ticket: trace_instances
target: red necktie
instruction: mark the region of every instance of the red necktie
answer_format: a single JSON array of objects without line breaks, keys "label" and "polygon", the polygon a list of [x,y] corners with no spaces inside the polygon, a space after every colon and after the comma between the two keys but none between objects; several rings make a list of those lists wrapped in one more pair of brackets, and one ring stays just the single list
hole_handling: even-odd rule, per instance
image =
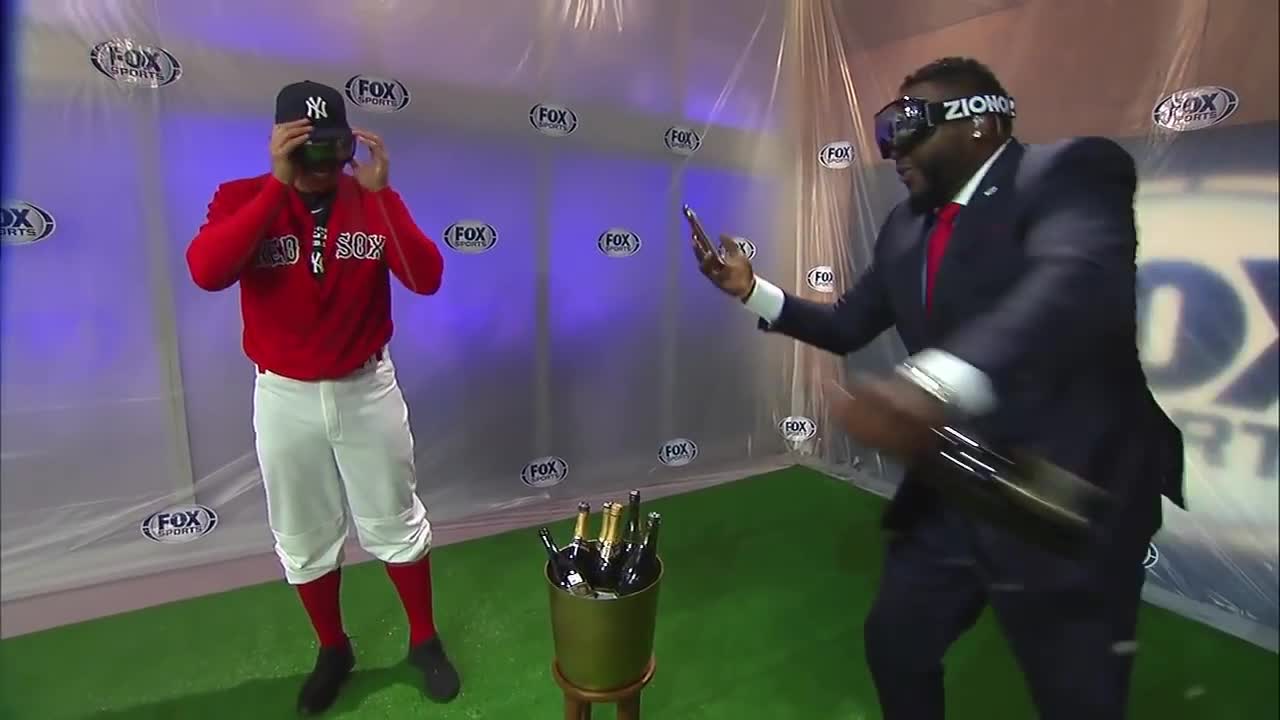
[{"label": "red necktie", "polygon": [[926,275],[926,309],[930,308],[933,295],[933,289],[937,270],[953,230],[955,219],[963,206],[953,202],[947,204],[937,211],[937,217],[928,237]]}]

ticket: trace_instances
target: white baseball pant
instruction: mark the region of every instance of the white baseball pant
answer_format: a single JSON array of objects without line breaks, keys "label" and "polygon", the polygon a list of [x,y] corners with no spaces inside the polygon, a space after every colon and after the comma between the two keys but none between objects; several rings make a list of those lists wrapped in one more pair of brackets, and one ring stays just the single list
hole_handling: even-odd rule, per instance
[{"label": "white baseball pant", "polygon": [[361,369],[342,379],[310,382],[294,380],[265,371],[257,373],[254,396],[254,424],[257,454],[266,492],[269,522],[288,583],[296,585],[313,581],[340,566],[350,518],[363,548],[379,560],[395,564],[415,562],[425,556],[431,547],[432,532],[425,507],[417,495],[412,439],[407,410],[389,353],[385,350]]}]

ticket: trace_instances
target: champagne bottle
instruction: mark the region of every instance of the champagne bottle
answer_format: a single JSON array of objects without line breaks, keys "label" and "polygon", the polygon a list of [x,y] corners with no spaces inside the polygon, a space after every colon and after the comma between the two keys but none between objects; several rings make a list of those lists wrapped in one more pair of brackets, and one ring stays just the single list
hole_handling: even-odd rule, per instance
[{"label": "champagne bottle", "polygon": [[622,507],[616,503],[610,503],[606,511],[597,559],[594,572],[590,574],[592,586],[598,591],[612,591],[620,563],[620,547],[619,542]]},{"label": "champagne bottle", "polygon": [[584,573],[595,565],[594,557],[595,551],[587,537],[590,521],[590,505],[586,502],[579,502],[577,510],[577,518],[573,538],[570,544],[561,550],[561,554],[569,560],[580,573]]},{"label": "champagne bottle", "polygon": [[542,527],[539,531],[540,538],[548,555],[550,578],[559,587],[576,596],[589,597],[594,594],[594,590],[581,573],[556,547],[551,536],[548,528]]},{"label": "champagne bottle", "polygon": [[640,493],[635,490],[630,491],[625,534],[623,540],[622,555],[627,558],[641,543],[641,519]]},{"label": "champagne bottle", "polygon": [[1116,499],[1108,492],[1042,457],[1024,450],[1003,451],[988,445],[966,431],[948,425],[932,429],[938,440],[937,447],[922,460],[929,471],[919,475],[947,503],[964,513],[999,527],[1027,542],[1060,555],[1075,557],[1092,552]]},{"label": "champagne bottle", "polygon": [[605,501],[600,505],[601,521],[600,533],[594,542],[598,545],[604,539],[607,521],[608,511],[613,502]]},{"label": "champagne bottle", "polygon": [[604,545],[609,533],[609,514],[611,510],[617,504],[611,501],[607,501],[601,504],[601,523],[599,535],[594,542],[594,549],[598,560],[600,553],[600,548]]},{"label": "champagne bottle", "polygon": [[644,590],[657,579],[659,569],[658,540],[661,518],[660,513],[652,512],[648,514],[648,521],[643,540],[628,557],[620,570],[616,586],[619,597]]}]

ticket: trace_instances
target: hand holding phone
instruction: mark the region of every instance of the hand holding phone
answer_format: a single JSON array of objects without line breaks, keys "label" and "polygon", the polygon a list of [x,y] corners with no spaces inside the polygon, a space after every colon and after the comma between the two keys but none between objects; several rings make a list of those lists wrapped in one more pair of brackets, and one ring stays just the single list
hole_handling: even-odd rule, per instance
[{"label": "hand holding phone", "polygon": [[724,292],[744,301],[749,297],[755,286],[755,276],[749,260],[735,241],[727,235],[721,234],[719,240],[720,250],[714,247],[692,208],[686,204],[682,209],[692,231],[692,248],[702,273]]},{"label": "hand holding phone", "polygon": [[709,262],[718,265],[723,264],[719,254],[710,241],[696,214],[687,203],[683,208],[683,212],[690,226],[692,233],[692,243],[695,255],[701,265]]}]

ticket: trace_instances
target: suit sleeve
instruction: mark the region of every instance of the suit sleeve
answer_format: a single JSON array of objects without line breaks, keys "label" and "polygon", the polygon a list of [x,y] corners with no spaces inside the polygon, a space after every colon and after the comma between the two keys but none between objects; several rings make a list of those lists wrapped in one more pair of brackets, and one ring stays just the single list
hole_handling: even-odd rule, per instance
[{"label": "suit sleeve", "polygon": [[1133,204],[1136,187],[1136,170],[1131,156],[1113,141],[1090,137],[1068,148],[1046,175],[1024,241],[1030,269],[995,307],[970,321],[940,344],[939,349],[977,368],[991,380],[997,394],[1020,374],[1034,367],[1062,367],[1082,352],[1111,337],[1122,337],[1134,321],[1136,284],[1136,233]]},{"label": "suit sleeve", "polygon": [[284,202],[286,187],[272,176],[268,176],[257,193],[246,198],[244,192],[233,186],[222,186],[216,192],[209,205],[205,221],[187,249],[186,258],[190,274],[196,285],[207,291],[220,291],[234,284],[261,241],[270,223]]},{"label": "suit sleeve", "polygon": [[417,226],[399,194],[388,187],[373,195],[391,232],[386,253],[386,258],[389,268],[405,287],[416,294],[429,295],[436,293],[441,288],[444,261],[438,246]]},{"label": "suit sleeve", "polygon": [[[806,300],[770,287],[775,293],[782,296],[781,308],[775,317],[763,314],[759,324],[761,331],[781,333],[802,342],[839,355],[846,355],[861,349],[894,324],[894,316],[883,274],[878,267],[876,259],[857,277],[852,287],[834,303],[823,303]],[[883,237],[885,229],[893,219],[892,212],[880,229],[879,237]]]},{"label": "suit sleeve", "polygon": [[821,303],[786,294],[780,315],[772,322],[761,319],[758,324],[762,330],[784,334],[806,344],[840,355],[852,353],[864,347],[893,324],[893,316],[881,275],[874,263],[858,277],[853,287],[833,303]]}]

